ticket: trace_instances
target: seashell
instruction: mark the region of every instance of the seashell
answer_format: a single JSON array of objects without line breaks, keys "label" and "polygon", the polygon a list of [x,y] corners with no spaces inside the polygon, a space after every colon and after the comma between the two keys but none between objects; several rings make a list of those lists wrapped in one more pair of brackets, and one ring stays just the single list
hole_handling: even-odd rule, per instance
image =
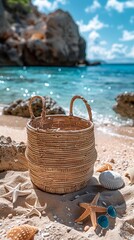
[{"label": "seashell", "polygon": [[124,182],[120,174],[114,171],[113,171],[107,170],[109,171],[105,171],[100,174],[99,179],[100,182],[102,186],[108,189],[117,189],[121,188],[124,184]]},{"label": "seashell", "polygon": [[125,178],[126,176],[129,180],[129,183],[132,184],[134,184],[134,167],[130,168],[128,168],[126,173],[125,174]]},{"label": "seashell", "polygon": [[12,240],[28,240],[32,239],[32,237],[36,234],[34,233],[38,232],[38,228],[33,226],[27,225],[29,224],[23,224],[25,225],[17,226],[16,226],[10,229],[7,234],[7,238],[10,238]]},{"label": "seashell", "polygon": [[96,170],[98,171],[95,172],[103,172],[107,170],[113,170],[112,167],[112,165],[108,163],[105,163],[103,166]]}]

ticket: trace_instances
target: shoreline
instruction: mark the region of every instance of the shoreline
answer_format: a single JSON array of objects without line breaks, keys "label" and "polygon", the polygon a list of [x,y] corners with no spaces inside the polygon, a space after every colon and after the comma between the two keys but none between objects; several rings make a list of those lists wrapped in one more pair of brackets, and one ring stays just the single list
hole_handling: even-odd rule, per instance
[{"label": "shoreline", "polygon": [[[120,158],[120,163],[125,161],[124,160],[128,161],[127,166],[131,159],[133,162],[134,146],[133,138],[134,134],[134,127],[123,126],[119,126],[119,127],[115,126],[107,125],[109,126],[101,125],[99,126],[95,124],[95,131],[94,129],[95,137],[95,141],[99,159],[102,159],[101,162],[110,161],[114,158],[118,165],[119,160]],[[0,115],[0,133],[6,137],[10,136],[11,138],[17,142],[25,142],[26,144],[27,136],[26,129],[26,125],[29,119],[27,118],[13,116],[5,115]]]},{"label": "shoreline", "polygon": [[[125,123],[127,124],[123,124],[117,123],[119,124],[107,123],[99,123],[94,121],[94,125],[96,130],[103,132],[104,134],[108,134],[113,136],[118,137],[124,138],[133,139],[134,133],[134,128],[131,124]],[[4,126],[9,126],[17,128],[23,128],[25,127],[27,122],[28,122],[29,118],[20,117],[16,116],[8,115],[3,115],[2,113],[3,107],[7,105],[8,104],[1,104],[0,102],[0,127],[6,125]],[[10,118],[10,122],[9,120]]]}]

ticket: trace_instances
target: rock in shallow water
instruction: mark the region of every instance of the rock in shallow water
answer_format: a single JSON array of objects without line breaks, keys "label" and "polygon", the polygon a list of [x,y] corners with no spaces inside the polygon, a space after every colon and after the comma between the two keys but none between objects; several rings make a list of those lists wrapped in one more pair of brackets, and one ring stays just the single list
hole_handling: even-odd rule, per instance
[{"label": "rock in shallow water", "polygon": [[113,106],[113,110],[117,113],[121,115],[123,117],[125,117],[130,118],[134,120],[134,92],[130,93],[124,93],[117,96],[116,99],[117,102],[116,105]]},{"label": "rock in shallow water", "polygon": [[[30,117],[29,109],[28,104],[29,106],[29,99],[25,100],[19,99],[17,100],[9,105],[9,106],[4,107],[3,112],[3,114],[8,115],[12,115],[24,117]],[[50,97],[47,96],[43,98],[45,98],[46,106],[46,113],[47,115],[56,114],[65,114],[65,113],[64,109],[57,104],[57,102]],[[37,117],[41,115],[42,107],[42,105],[41,100],[38,99],[34,101],[32,105],[32,108],[35,116]]]}]

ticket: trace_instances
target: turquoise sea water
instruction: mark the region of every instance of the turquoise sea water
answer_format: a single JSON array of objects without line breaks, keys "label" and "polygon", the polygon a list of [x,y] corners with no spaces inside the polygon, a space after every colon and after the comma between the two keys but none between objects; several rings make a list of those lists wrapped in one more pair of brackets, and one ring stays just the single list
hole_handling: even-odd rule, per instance
[{"label": "turquoise sea water", "polygon": [[[119,64],[108,64],[99,66],[91,67],[76,67],[72,68],[64,67],[0,67],[0,104],[7,104],[19,98],[27,99],[31,96],[36,95],[48,95],[52,97],[64,108],[68,111],[69,107],[70,99],[75,95],[81,95],[86,98],[91,106],[93,113],[93,118],[95,122],[100,123],[121,123],[122,119],[113,112],[112,107],[115,103],[115,97],[119,94],[123,92],[130,92],[134,91],[134,65],[130,64],[123,65]],[[87,117],[87,113],[83,103],[79,99],[75,104],[75,114],[85,117]]]}]

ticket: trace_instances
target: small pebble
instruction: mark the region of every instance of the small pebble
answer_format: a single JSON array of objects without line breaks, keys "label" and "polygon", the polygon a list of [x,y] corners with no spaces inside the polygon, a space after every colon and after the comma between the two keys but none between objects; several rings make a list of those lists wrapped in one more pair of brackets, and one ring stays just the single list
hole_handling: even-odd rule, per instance
[{"label": "small pebble", "polygon": [[102,203],[104,206],[108,206],[107,205],[103,200]]},{"label": "small pebble", "polygon": [[8,218],[10,219],[14,216],[12,214],[8,214]]},{"label": "small pebble", "polygon": [[116,152],[117,155],[120,155],[120,152]]},{"label": "small pebble", "polygon": [[84,227],[84,231],[87,232],[88,231],[90,227],[87,225]]},{"label": "small pebble", "polygon": [[71,230],[72,229],[68,227],[67,229],[67,233],[69,233]]},{"label": "small pebble", "polygon": [[103,152],[106,152],[106,149],[103,149]]},{"label": "small pebble", "polygon": [[111,163],[115,163],[115,160],[113,159],[110,160]]},{"label": "small pebble", "polygon": [[48,229],[53,225],[51,224],[48,225],[47,224],[45,228]]},{"label": "small pebble", "polygon": [[76,199],[80,197],[79,195],[76,195],[75,198]]},{"label": "small pebble", "polygon": [[50,235],[47,231],[46,233],[43,233],[43,237],[48,237]]},{"label": "small pebble", "polygon": [[18,159],[14,159],[14,162],[18,162]]}]

